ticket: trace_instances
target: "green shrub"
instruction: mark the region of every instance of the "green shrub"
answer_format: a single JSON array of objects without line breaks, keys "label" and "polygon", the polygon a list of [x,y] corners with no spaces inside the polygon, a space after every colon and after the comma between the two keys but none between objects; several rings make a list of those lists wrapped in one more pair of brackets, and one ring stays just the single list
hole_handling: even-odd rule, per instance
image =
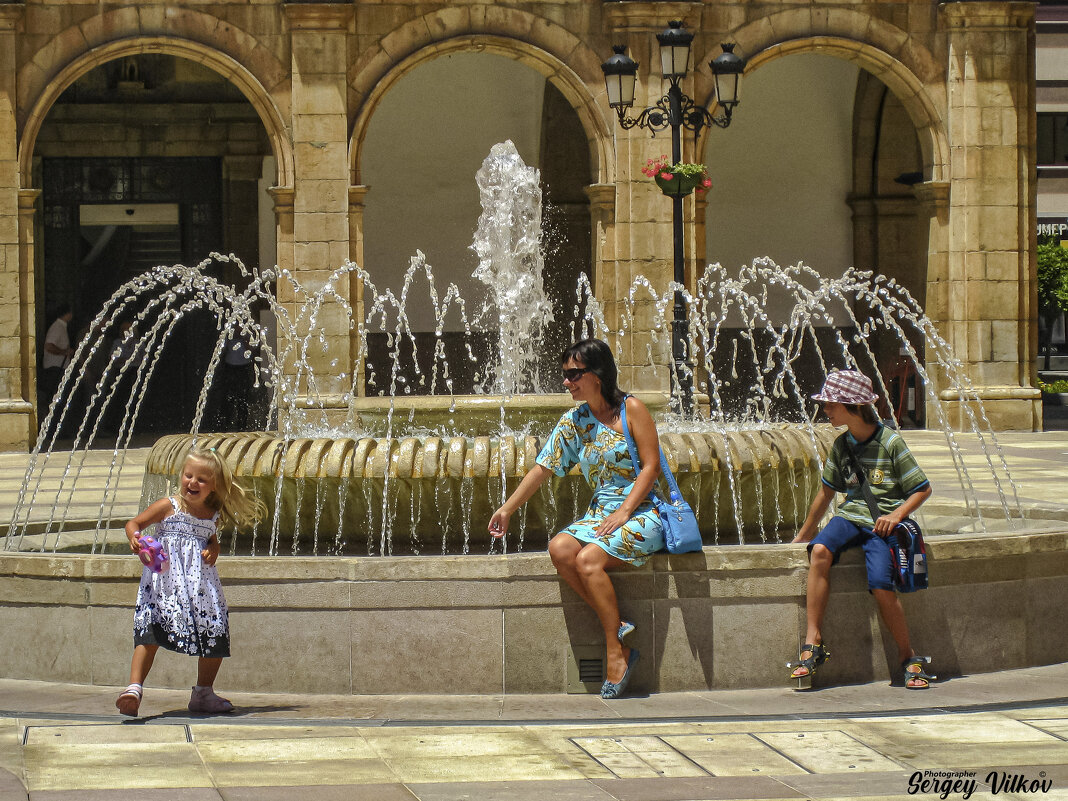
[{"label": "green shrub", "polygon": [[1038,382],[1038,388],[1044,393],[1057,394],[1064,393],[1068,393],[1068,380],[1062,379],[1047,383],[1039,379]]},{"label": "green shrub", "polygon": [[1040,309],[1048,315],[1055,316],[1061,312],[1068,311],[1068,248],[1062,247],[1059,242],[1046,242],[1037,246],[1037,262],[1038,300]]}]

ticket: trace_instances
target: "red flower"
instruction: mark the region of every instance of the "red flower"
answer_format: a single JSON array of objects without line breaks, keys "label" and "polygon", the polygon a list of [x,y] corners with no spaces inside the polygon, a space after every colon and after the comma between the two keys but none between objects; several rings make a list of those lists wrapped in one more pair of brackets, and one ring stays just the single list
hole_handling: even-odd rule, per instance
[{"label": "red flower", "polygon": [[674,177],[673,174],[665,171],[660,173],[659,177],[664,180],[670,180]]}]

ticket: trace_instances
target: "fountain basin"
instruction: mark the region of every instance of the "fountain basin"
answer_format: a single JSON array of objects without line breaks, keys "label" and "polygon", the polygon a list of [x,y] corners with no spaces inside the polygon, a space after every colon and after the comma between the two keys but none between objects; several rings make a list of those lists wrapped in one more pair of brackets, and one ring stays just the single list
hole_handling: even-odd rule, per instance
[{"label": "fountain basin", "polygon": [[[347,437],[283,439],[272,433],[199,435],[200,446],[215,448],[225,457],[244,486],[252,489],[280,518],[254,531],[239,533],[236,553],[350,554],[354,555],[452,553],[488,550],[484,524],[503,500],[502,481],[509,493],[533,465],[544,440],[530,435],[491,437],[396,436],[391,438]],[[685,497],[695,509],[706,544],[776,541],[780,531],[794,531],[802,522],[818,483],[819,460],[826,454],[836,433],[830,426],[806,427],[771,425],[742,431],[662,433],[660,442]],[[569,475],[554,479],[526,505],[509,536],[526,550],[544,550],[551,536],[580,516],[589,501],[591,491],[576,468]],[[153,447],[146,464],[143,497],[145,503],[169,493],[193,439],[192,434],[162,437]]]},{"label": "fountain basin", "polygon": [[[499,556],[382,557],[373,559],[222,557],[219,569],[230,605],[234,656],[224,664],[220,687],[231,691],[333,693],[554,693],[597,689],[568,679],[575,657],[601,659],[604,641],[592,612],[559,580],[544,552]],[[637,692],[788,686],[782,666],[796,648],[804,619],[806,557],[803,545],[736,545],[705,548],[701,554],[655,555],[646,566],[616,574],[622,612],[637,623],[635,644],[644,654],[633,683]],[[944,676],[1068,661],[1068,642],[1062,626],[1068,591],[1068,515],[1060,511],[1018,533],[930,535],[932,589],[903,598],[914,643],[933,658],[935,671]],[[132,556],[0,552],[0,603],[6,632],[0,640],[0,673],[3,677],[119,686],[126,684],[140,562]],[[866,682],[896,675],[896,654],[890,637],[877,625],[860,554],[851,551],[836,570],[825,633],[835,655],[820,672],[820,683]],[[151,676],[154,686],[188,687],[192,661],[163,654]]]}]

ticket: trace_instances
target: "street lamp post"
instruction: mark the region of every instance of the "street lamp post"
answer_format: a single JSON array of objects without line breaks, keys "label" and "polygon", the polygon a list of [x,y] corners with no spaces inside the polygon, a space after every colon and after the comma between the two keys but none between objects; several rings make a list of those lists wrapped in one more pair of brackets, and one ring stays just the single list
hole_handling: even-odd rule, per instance
[{"label": "street lamp post", "polygon": [[[638,63],[625,55],[625,46],[614,46],[614,55],[602,64],[610,106],[615,108],[621,127],[625,130],[636,127],[649,129],[654,133],[671,127],[672,164],[681,162],[681,129],[685,127],[697,136],[702,128],[713,125],[723,128],[730,126],[733,109],[738,103],[738,92],[745,61],[733,52],[734,44],[722,44],[722,53],[709,64],[715,78],[717,99],[724,115],[715,117],[682,92],[679,84],[687,74],[690,45],[694,37],[676,20],[657,36],[660,49],[662,77],[669,80],[669,91],[653,106],[645,108],[634,118],[627,117],[627,111],[634,103]],[[682,195],[672,195],[673,233],[673,277],[677,286],[674,296],[672,331],[672,352],[682,411],[688,415],[693,409],[692,368],[689,361],[689,330],[685,300],[682,290],[685,284]]]}]

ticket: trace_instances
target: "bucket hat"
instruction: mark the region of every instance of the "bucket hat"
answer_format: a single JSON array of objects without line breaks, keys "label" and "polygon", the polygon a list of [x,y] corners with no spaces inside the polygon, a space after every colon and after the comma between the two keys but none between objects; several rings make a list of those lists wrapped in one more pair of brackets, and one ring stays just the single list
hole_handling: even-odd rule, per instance
[{"label": "bucket hat", "polygon": [[878,395],[874,393],[871,380],[861,372],[853,370],[841,370],[831,372],[827,377],[820,392],[811,396],[815,401],[834,402],[852,405],[860,405],[872,403],[878,399]]}]

